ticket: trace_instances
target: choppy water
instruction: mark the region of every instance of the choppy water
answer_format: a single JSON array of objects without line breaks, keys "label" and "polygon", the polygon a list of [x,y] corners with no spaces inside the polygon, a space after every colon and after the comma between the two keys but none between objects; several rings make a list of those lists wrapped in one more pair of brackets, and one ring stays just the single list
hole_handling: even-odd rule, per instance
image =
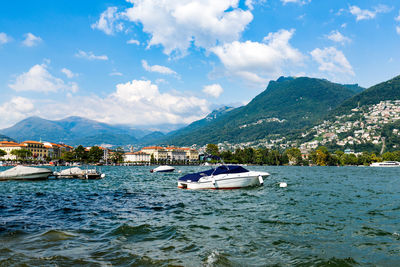
[{"label": "choppy water", "polygon": [[[400,168],[340,167],[247,167],[251,169],[267,171],[273,175],[265,181],[265,187],[230,191],[190,191],[177,189],[177,177],[193,171],[198,171],[200,167],[178,167],[183,173],[149,174],[150,167],[103,167],[107,177],[102,180],[53,180],[33,182],[21,182],[9,181],[0,183],[0,266],[18,265],[39,266],[68,266],[75,265],[98,266],[167,266],[348,266],[365,265],[400,266]],[[287,188],[278,187],[280,180],[289,183]]]}]

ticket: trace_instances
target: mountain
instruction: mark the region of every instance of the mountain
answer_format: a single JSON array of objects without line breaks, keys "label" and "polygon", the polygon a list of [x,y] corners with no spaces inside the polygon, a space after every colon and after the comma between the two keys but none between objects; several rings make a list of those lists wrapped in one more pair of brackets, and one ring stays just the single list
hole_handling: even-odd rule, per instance
[{"label": "mountain", "polygon": [[0,141],[16,141],[11,138],[7,136],[0,134]]},{"label": "mountain", "polygon": [[[42,140],[54,142],[61,142],[72,145],[76,145],[80,144],[85,145],[90,145],[106,143],[107,144],[120,145],[136,143],[138,139],[134,136],[138,131],[125,126],[115,126],[79,117],[70,117],[60,120],[48,120],[38,117],[29,117],[6,129],[0,130],[1,133],[10,136],[19,141],[30,140]],[[138,133],[146,134],[146,132],[140,131]]]},{"label": "mountain", "polygon": [[292,77],[280,77],[278,80],[270,82],[266,90],[254,98],[250,103],[245,106],[230,110],[222,114],[208,123],[205,123],[206,119],[195,122],[188,126],[169,135],[163,142],[178,145],[185,145],[196,144],[203,145],[207,143],[216,143],[226,141],[234,143],[253,141],[266,138],[273,135],[280,134],[286,135],[312,125],[325,116],[343,102],[356,94],[354,89],[359,87],[355,85],[343,85],[335,83],[322,79],[303,77],[296,78]]},{"label": "mountain", "polygon": [[352,97],[345,101],[332,112],[331,115],[335,115],[348,113],[352,109],[366,105],[373,105],[385,100],[400,100],[400,75],[390,80],[380,83],[371,87]]}]

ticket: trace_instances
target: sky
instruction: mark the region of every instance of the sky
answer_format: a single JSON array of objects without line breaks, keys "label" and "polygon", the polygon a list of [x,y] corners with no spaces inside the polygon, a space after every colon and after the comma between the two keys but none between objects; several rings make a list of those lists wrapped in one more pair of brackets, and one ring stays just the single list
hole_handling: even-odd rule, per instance
[{"label": "sky", "polygon": [[9,127],[28,116],[38,116],[48,119],[60,119],[70,116],[80,116],[112,124],[127,124],[134,127],[164,124],[186,124],[202,118],[214,109],[225,105],[239,106],[247,103],[266,88],[269,81],[282,76],[306,76],[326,79],[340,83],[357,83],[365,88],[400,75],[400,1],[390,0],[217,0],[116,0],[100,1],[53,0],[24,1],[3,1],[0,11],[0,128]]}]

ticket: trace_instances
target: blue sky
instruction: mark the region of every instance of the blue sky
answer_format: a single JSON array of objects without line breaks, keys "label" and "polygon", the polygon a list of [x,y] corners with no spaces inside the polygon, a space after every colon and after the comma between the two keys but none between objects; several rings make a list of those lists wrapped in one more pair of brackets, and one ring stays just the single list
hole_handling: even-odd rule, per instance
[{"label": "blue sky", "polygon": [[22,119],[34,115],[50,119],[60,119],[71,115],[84,117],[114,124],[147,125],[188,123],[203,117],[213,109],[223,105],[240,105],[246,103],[266,88],[268,81],[283,75],[316,77],[342,83],[356,83],[368,87],[400,74],[400,5],[399,1],[283,0],[217,0],[133,0],[87,1],[61,0],[19,1],[4,2],[0,11],[0,128],[8,127]]}]

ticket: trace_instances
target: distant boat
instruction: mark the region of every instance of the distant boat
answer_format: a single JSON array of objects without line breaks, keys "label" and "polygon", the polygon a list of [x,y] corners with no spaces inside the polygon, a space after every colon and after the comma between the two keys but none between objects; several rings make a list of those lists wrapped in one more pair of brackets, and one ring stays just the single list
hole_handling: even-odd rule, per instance
[{"label": "distant boat", "polygon": [[394,161],[385,161],[383,162],[376,162],[369,165],[372,167],[400,167],[400,162]]},{"label": "distant boat", "polygon": [[54,176],[57,178],[69,178],[88,179],[97,179],[104,178],[106,174],[102,174],[95,169],[91,169],[83,170],[78,167],[75,167],[71,168],[62,170],[59,172],[54,172]]},{"label": "distant boat", "polygon": [[150,172],[172,172],[176,169],[175,168],[170,166],[164,165],[162,166],[160,166],[154,169],[150,170]]},{"label": "distant boat", "polygon": [[241,166],[235,165],[222,165],[212,169],[196,173],[188,174],[178,179],[178,188],[185,189],[235,189],[254,186],[259,186],[263,185],[264,179],[270,175],[270,174],[266,172],[250,171],[246,169]]},{"label": "distant boat", "polygon": [[53,173],[52,170],[45,168],[40,168],[28,167],[20,165],[2,172],[0,172],[0,180],[41,180],[46,179]]}]

